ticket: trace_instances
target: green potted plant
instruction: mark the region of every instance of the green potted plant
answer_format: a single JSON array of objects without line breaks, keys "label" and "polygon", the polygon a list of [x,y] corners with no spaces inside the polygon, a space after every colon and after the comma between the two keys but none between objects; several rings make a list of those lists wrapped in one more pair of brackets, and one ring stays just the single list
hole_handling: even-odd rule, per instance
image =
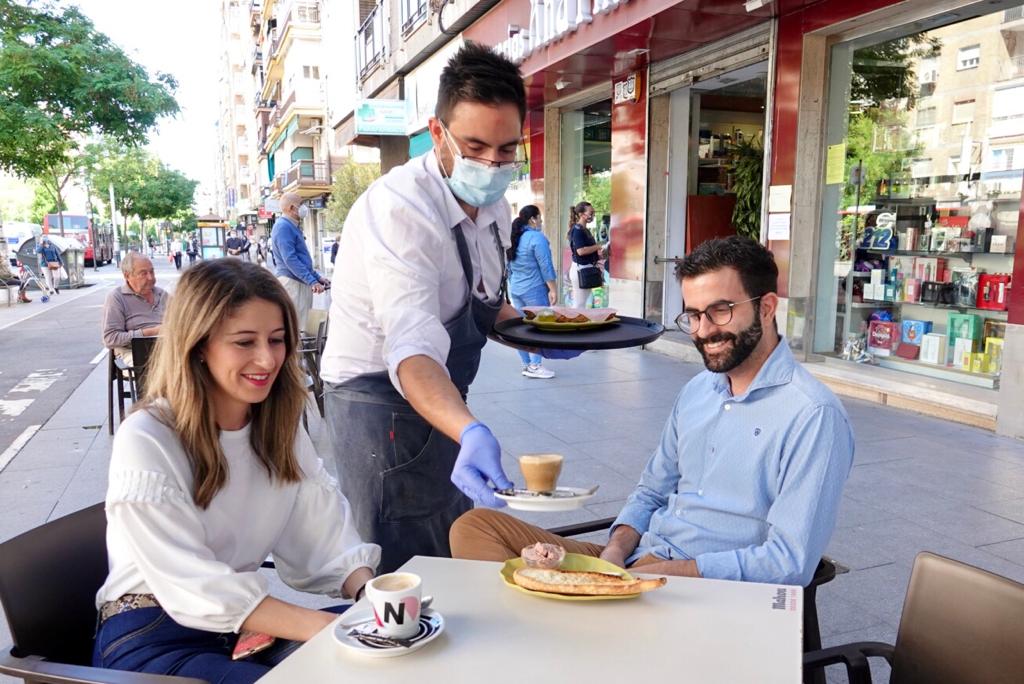
[{"label": "green potted plant", "polygon": [[737,234],[747,237],[756,241],[760,240],[763,173],[763,149],[758,136],[748,140],[743,139],[729,147],[732,160],[731,171],[733,181],[732,190],[737,199],[732,218],[732,222]]}]

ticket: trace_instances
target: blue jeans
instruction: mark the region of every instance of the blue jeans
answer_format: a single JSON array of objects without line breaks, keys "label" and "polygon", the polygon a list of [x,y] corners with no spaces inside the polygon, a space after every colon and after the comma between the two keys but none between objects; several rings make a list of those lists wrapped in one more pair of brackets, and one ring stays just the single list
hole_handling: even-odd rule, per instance
[{"label": "blue jeans", "polygon": [[[532,290],[525,293],[521,296],[510,293],[510,297],[515,308],[522,311],[525,306],[549,306],[548,293],[547,287]],[[531,354],[521,350],[517,350],[524,365],[532,364],[539,365],[543,358],[538,354]]]},{"label": "blue jeans", "polygon": [[[93,666],[120,670],[200,678],[215,684],[248,684],[256,681],[300,646],[301,642],[279,639],[268,649],[241,660],[233,661],[231,657],[238,635],[231,633],[217,633],[183,627],[174,621],[161,607],[150,607],[131,610],[111,617],[100,626],[94,643]],[[323,609],[329,612],[341,613],[350,606],[344,605]]]}]

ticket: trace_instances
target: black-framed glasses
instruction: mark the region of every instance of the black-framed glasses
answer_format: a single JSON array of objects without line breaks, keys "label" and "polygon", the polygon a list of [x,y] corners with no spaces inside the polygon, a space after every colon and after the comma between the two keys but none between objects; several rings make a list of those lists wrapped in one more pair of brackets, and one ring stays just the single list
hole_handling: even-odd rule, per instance
[{"label": "black-framed glasses", "polygon": [[513,160],[504,161],[494,160],[467,155],[463,153],[461,147],[464,141],[457,138],[448,130],[445,124],[441,122],[442,129],[448,137],[457,154],[463,159],[493,168],[504,169],[509,169],[517,171],[523,168],[528,162],[524,144],[520,141],[517,146],[515,154],[517,158]]},{"label": "black-framed glasses", "polygon": [[713,325],[722,326],[729,324],[733,317],[734,308],[741,304],[759,300],[762,296],[760,296],[737,302],[720,301],[712,304],[702,311],[683,312],[676,317],[675,324],[680,331],[687,334],[691,334],[699,328],[702,317],[707,317]]}]

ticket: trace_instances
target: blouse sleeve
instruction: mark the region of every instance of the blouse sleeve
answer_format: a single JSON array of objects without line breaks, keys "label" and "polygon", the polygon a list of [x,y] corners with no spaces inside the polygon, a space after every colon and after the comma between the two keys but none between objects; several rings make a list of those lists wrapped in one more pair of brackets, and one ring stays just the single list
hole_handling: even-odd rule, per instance
[{"label": "blouse sleeve", "polygon": [[304,474],[290,517],[273,552],[278,575],[290,586],[301,591],[341,597],[342,586],[352,572],[361,567],[376,568],[380,560],[381,548],[375,544],[363,543],[356,529],[348,501],[341,493],[336,482],[326,471],[321,460],[317,456],[308,434],[299,428],[296,444],[297,451]]},{"label": "blouse sleeve", "polygon": [[[183,491],[163,472],[147,470],[120,470],[111,474],[106,501],[108,544],[121,544],[134,561],[147,586],[167,613],[178,623],[186,627],[216,632],[238,632],[246,618],[268,594],[267,580],[256,572],[239,572],[217,559],[205,543],[204,527],[190,495]],[[160,449],[159,445],[135,437],[119,441],[125,448]]]}]

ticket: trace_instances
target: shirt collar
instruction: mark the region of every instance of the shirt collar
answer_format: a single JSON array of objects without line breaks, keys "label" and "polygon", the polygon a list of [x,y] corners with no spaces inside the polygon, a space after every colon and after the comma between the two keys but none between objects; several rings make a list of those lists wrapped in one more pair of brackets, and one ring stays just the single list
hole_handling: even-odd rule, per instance
[{"label": "shirt collar", "polygon": [[[784,337],[780,335],[778,343],[766,361],[759,370],[753,381],[745,394],[734,398],[739,400],[756,391],[789,383],[791,381],[796,362]],[[713,373],[714,388],[720,393],[732,397],[728,375],[724,373]]]}]

